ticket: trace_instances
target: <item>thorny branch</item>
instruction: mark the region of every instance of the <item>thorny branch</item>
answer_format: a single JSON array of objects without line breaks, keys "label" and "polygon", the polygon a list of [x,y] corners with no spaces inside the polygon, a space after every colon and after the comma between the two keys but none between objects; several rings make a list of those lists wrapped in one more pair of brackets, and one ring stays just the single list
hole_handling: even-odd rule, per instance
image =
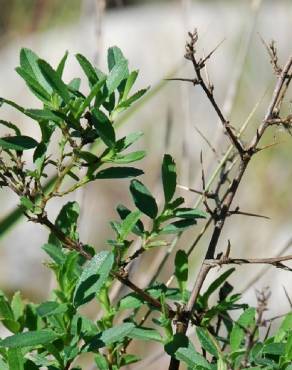
[{"label": "thorny branch", "polygon": [[[275,45],[271,43],[270,50],[271,61],[277,76],[277,80],[271,101],[269,105],[263,121],[259,126],[254,137],[248,146],[244,147],[229,122],[224,116],[215,99],[213,92],[215,86],[205,82],[201,74],[201,70],[205,65],[204,59],[198,59],[196,56],[197,51],[196,46],[198,39],[198,34],[196,30],[192,33],[189,33],[189,41],[186,46],[186,53],[185,58],[192,62],[196,77],[192,80],[194,85],[201,87],[216,112],[230,141],[239,154],[240,158],[240,163],[237,172],[224,195],[214,211],[209,211],[210,218],[206,224],[210,225],[211,221],[214,220],[214,227],[204,260],[202,264],[187,304],[185,310],[189,314],[184,323],[184,333],[186,333],[189,321],[194,311],[196,302],[203,284],[209,272],[214,266],[218,266],[224,264],[242,264],[244,263],[257,264],[261,263],[273,265],[283,269],[292,270],[281,262],[292,260],[292,256],[257,259],[235,259],[225,255],[224,258],[214,259],[216,248],[227,217],[236,212],[230,210],[233,200],[247,168],[252,158],[258,151],[258,145],[267,128],[273,125],[277,124],[289,126],[291,122],[291,117],[283,118],[280,117],[280,109],[292,78],[292,55],[288,60],[285,66],[280,70],[276,53]],[[172,360],[168,370],[177,370],[180,364]],[[203,187],[202,196],[206,199]],[[246,215],[259,216],[259,215],[245,213]],[[241,213],[236,209],[238,214]],[[199,238],[203,235],[200,233]]]}]

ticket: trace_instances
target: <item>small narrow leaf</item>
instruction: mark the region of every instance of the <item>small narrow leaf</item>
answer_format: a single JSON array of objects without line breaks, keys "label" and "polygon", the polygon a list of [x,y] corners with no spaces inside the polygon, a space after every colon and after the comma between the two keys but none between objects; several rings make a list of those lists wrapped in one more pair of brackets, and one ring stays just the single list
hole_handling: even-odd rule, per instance
[{"label": "small narrow leaf", "polygon": [[103,112],[93,108],[92,113],[92,121],[95,128],[98,134],[107,146],[111,148],[114,147],[116,139],[115,138],[115,132],[112,124],[108,118]]},{"label": "small narrow leaf", "polygon": [[167,343],[165,346],[165,351],[171,356],[176,358],[177,360],[182,361],[190,368],[193,369],[207,370],[211,370],[212,368],[208,361],[200,354],[196,351],[193,345],[189,340],[189,338],[182,334],[175,334],[171,342]]},{"label": "small narrow leaf", "polygon": [[66,61],[68,57],[68,51],[66,51],[63,57],[58,65],[57,69],[56,71],[59,77],[62,78],[63,73]]},{"label": "small narrow leaf", "polygon": [[21,204],[26,210],[33,211],[34,207],[34,205],[32,201],[26,197],[22,196],[21,198],[20,196],[20,200]]},{"label": "small narrow leaf", "polygon": [[186,285],[188,278],[188,257],[185,251],[181,250],[178,250],[175,257],[175,276],[178,282],[181,292],[182,292],[186,289]]},{"label": "small narrow leaf", "polygon": [[119,103],[117,108],[118,110],[122,108],[126,108],[130,107],[133,103],[139,99],[148,91],[150,87],[149,87],[145,89],[142,89],[138,91],[126,100]]},{"label": "small narrow leaf", "polygon": [[[128,208],[123,205],[119,204],[116,209],[121,219],[124,220],[131,212]],[[137,234],[138,235],[142,235],[143,231],[144,233],[144,228],[143,224],[141,220],[138,220],[137,222],[132,229],[133,233]]]},{"label": "small narrow leaf", "polygon": [[[55,224],[61,232],[62,231],[65,235],[67,235],[74,240],[78,240],[79,236],[77,230],[77,221],[79,216],[80,210],[79,204],[76,202],[69,202],[64,205],[56,219]],[[49,243],[57,245],[57,246],[61,246],[59,239],[52,232],[49,237]]]},{"label": "small narrow leaf", "polygon": [[99,334],[91,340],[91,342],[88,347],[88,351],[95,350],[103,347],[108,346],[117,342],[122,342],[132,331],[135,327],[136,326],[132,323],[123,323],[123,324],[116,326],[106,330]]},{"label": "small narrow leaf", "polygon": [[64,304],[59,304],[58,302],[54,301],[48,301],[40,304],[36,309],[37,314],[41,317],[45,317],[58,314],[63,314],[67,312],[68,310],[68,305],[63,303]]},{"label": "small narrow leaf", "polygon": [[42,248],[52,259],[57,265],[61,265],[65,263],[66,257],[64,253],[62,251],[61,247],[53,244],[46,244],[42,246]]},{"label": "small narrow leaf", "polygon": [[11,302],[11,308],[13,312],[14,317],[16,321],[20,319],[22,316],[24,311],[24,307],[25,307],[24,303],[22,300],[20,292],[19,291],[14,294],[12,299]]},{"label": "small narrow leaf", "polygon": [[39,58],[32,50],[26,48],[22,48],[20,54],[20,64],[22,69],[29,75],[39,84],[42,86],[45,91],[48,91],[49,95],[51,94],[52,90],[49,84],[48,84],[41,71],[38,64]]},{"label": "small narrow leaf", "polygon": [[54,91],[63,99],[65,103],[69,103],[70,99],[70,95],[67,87],[58,74],[47,62],[43,60],[39,60],[38,63],[42,73],[53,90]]},{"label": "small narrow leaf", "polygon": [[144,151],[138,151],[123,155],[117,155],[108,162],[112,162],[116,164],[126,164],[138,161],[144,158],[146,154],[146,152]]},{"label": "small narrow leaf", "polygon": [[46,89],[21,67],[17,67],[15,70],[23,79],[26,83],[29,88],[33,93],[35,95],[42,101],[46,103],[50,102],[51,96]]},{"label": "small narrow leaf", "polygon": [[177,208],[174,213],[175,217],[187,219],[193,219],[202,218],[206,218],[207,216],[208,215],[204,212],[198,209],[194,208],[195,209],[189,208]]},{"label": "small narrow leaf", "polygon": [[97,83],[99,79],[97,75],[96,71],[92,64],[89,62],[87,58],[80,54],[76,54],[76,58],[87,77],[90,85],[91,87]]},{"label": "small narrow leaf", "polygon": [[0,347],[13,348],[18,348],[34,346],[43,345],[50,343],[58,338],[57,334],[51,330],[44,329],[44,330],[33,331],[25,332],[13,335],[6,338],[0,341]]},{"label": "small narrow leaf", "polygon": [[141,212],[139,211],[134,211],[127,215],[127,217],[122,221],[120,225],[120,229],[119,234],[120,232],[119,239],[121,240],[125,240],[129,234],[133,229],[139,220],[141,216]]},{"label": "small narrow leaf", "polygon": [[77,283],[74,294],[73,301],[75,307],[78,307],[92,300],[99,292],[104,285],[107,280],[113,265],[114,261],[114,256],[112,252],[102,251],[95,255],[89,262],[84,269]]},{"label": "small narrow leaf", "polygon": [[160,234],[174,234],[179,233],[188,228],[192,226],[197,224],[196,220],[192,219],[184,219],[186,220],[182,220],[176,221],[163,227],[160,232]]},{"label": "small narrow leaf", "polygon": [[127,78],[128,74],[128,62],[125,60],[123,60],[118,63],[111,69],[110,73],[107,78],[106,84],[108,91],[108,95],[111,95],[119,86],[124,79]]},{"label": "small narrow leaf", "polygon": [[95,362],[99,370],[109,370],[109,365],[104,355],[100,354],[96,354],[94,358],[95,360]]},{"label": "small narrow leaf", "polygon": [[209,333],[207,329],[201,327],[197,327],[196,330],[197,335],[200,342],[203,348],[209,353],[217,358],[219,357],[218,353],[219,345],[216,345],[216,341],[214,337]]},{"label": "small narrow leaf", "polygon": [[106,179],[125,178],[131,178],[139,176],[145,173],[141,170],[133,167],[110,167],[108,168],[100,171],[95,175],[95,179]]},{"label": "small narrow leaf", "polygon": [[108,64],[108,68],[110,72],[115,66],[116,65],[122,62],[123,62],[127,61],[124,56],[121,50],[117,46],[113,46],[108,49],[107,58]]},{"label": "small narrow leaf", "polygon": [[158,211],[158,207],[155,199],[150,192],[145,186],[143,183],[137,180],[132,180],[131,182],[130,189],[134,202],[137,208],[142,212],[148,216],[153,219],[157,216]]},{"label": "small narrow leaf", "polygon": [[26,136],[8,136],[10,137],[6,137],[0,138],[0,146],[4,149],[20,151],[28,150],[34,148],[38,145],[38,142],[34,139],[30,137]]},{"label": "small narrow leaf", "polygon": [[130,91],[134,84],[136,80],[138,75],[138,71],[132,71],[129,75],[126,82],[122,98],[122,101],[126,100]]},{"label": "small narrow leaf", "polygon": [[136,327],[130,332],[129,336],[130,338],[139,339],[146,341],[149,340],[149,341],[153,341],[162,342],[162,338],[158,331],[153,329],[148,328],[144,328]]},{"label": "small narrow leaf", "polygon": [[8,350],[8,360],[9,370],[24,370],[24,357],[20,349],[14,348],[12,348]]},{"label": "small narrow leaf", "polygon": [[176,174],[176,167],[175,163],[173,159],[169,154],[165,154],[163,159],[162,168],[162,178],[165,201],[165,203],[166,203],[170,202],[175,192],[176,188],[177,175]]},{"label": "small narrow leaf", "polygon": [[234,325],[230,334],[230,346],[232,351],[235,351],[241,348],[242,342],[243,341],[245,337],[245,333],[244,329],[246,329],[251,326],[255,325],[255,318],[256,312],[255,308],[249,307],[251,308],[246,309],[239,318],[237,322]]},{"label": "small narrow leaf", "polygon": [[204,303],[204,305],[207,305],[208,300],[212,293],[216,291],[228,278],[235,270],[235,268],[230,268],[222,274],[214,281],[211,283],[207,290],[202,296],[202,300]]},{"label": "small narrow leaf", "polygon": [[79,118],[84,113],[85,109],[89,106],[92,101],[97,95],[100,91],[106,80],[104,79],[103,79],[94,84],[89,94],[83,102],[80,107],[77,113],[76,117]]},{"label": "small narrow leaf", "polygon": [[121,139],[117,140],[116,145],[117,150],[120,152],[126,149],[143,136],[143,132],[134,132],[125,137],[124,137]]}]

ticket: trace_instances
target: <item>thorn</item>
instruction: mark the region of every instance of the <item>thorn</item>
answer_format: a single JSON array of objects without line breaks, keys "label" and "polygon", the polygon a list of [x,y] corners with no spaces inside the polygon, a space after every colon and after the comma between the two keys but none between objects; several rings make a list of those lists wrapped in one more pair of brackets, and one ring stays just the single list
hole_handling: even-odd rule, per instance
[{"label": "thorn", "polygon": [[203,60],[199,62],[200,69],[204,67],[206,62],[214,53],[223,43],[224,42],[226,41],[225,37],[224,39],[220,41],[217,45],[207,56],[203,58]]},{"label": "thorn", "polygon": [[292,301],[284,285],[282,286],[286,297],[289,303],[291,309],[292,307]]},{"label": "thorn", "polygon": [[194,84],[194,85],[198,84],[198,83],[197,79],[193,79],[185,78],[176,77],[174,78],[166,78],[163,80],[170,81],[177,81],[190,82]]},{"label": "thorn", "polygon": [[230,211],[229,214],[229,215],[233,215],[233,214],[248,216],[253,217],[262,218],[270,220],[271,218],[267,216],[253,213],[240,211],[239,210],[238,206],[234,211]]},{"label": "thorn", "polygon": [[219,156],[215,149],[207,138],[200,130],[197,126],[194,126],[194,127],[197,132],[207,144],[212,151],[216,156],[217,157],[219,158]]}]

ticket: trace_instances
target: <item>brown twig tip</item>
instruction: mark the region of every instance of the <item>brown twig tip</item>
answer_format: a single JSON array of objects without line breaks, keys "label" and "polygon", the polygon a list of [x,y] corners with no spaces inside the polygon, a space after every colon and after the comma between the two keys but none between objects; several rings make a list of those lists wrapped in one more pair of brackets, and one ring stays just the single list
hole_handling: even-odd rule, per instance
[{"label": "brown twig tip", "polygon": [[218,266],[234,264],[238,265],[247,264],[265,264],[269,265],[288,271],[292,271],[292,268],[284,264],[283,263],[283,262],[288,261],[292,261],[292,255],[289,255],[280,257],[262,258],[232,258],[224,256],[224,257],[220,256],[219,258],[213,259],[205,259],[204,264],[208,266],[214,267]]},{"label": "brown twig tip", "polygon": [[279,60],[276,45],[276,43],[273,39],[268,45],[267,43],[261,35],[259,34],[260,39],[261,41],[265,47],[270,57],[270,62],[273,68],[274,72],[277,76],[280,76],[282,72],[282,67],[279,66]]}]

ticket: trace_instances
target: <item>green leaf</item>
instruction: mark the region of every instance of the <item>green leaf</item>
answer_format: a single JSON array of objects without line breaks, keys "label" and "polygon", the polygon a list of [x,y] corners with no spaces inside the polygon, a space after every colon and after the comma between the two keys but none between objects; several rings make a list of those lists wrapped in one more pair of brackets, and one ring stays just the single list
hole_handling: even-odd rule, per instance
[{"label": "green leaf", "polygon": [[11,129],[15,132],[16,136],[21,136],[21,133],[18,127],[14,124],[10,122],[4,120],[0,120],[0,124],[1,124]]},{"label": "green leaf", "polygon": [[66,61],[68,57],[68,51],[66,51],[63,57],[58,65],[57,69],[56,71],[59,77],[62,78],[63,73]]},{"label": "green leaf", "polygon": [[116,164],[126,164],[138,161],[144,158],[146,154],[146,152],[144,151],[137,151],[124,155],[117,155],[113,158],[108,161],[108,162],[112,162]]},{"label": "green leaf", "polygon": [[20,196],[20,200],[21,204],[26,210],[33,211],[34,207],[34,205],[32,201],[26,197],[22,196],[21,198]]},{"label": "green leaf", "polygon": [[74,78],[67,84],[69,85],[67,85],[70,91],[73,92],[78,92],[78,96],[80,92],[77,91],[80,89],[81,83],[81,79],[79,78]]},{"label": "green leaf", "polygon": [[58,302],[54,301],[48,301],[40,304],[36,309],[37,314],[41,317],[45,317],[54,315],[59,314],[63,314],[67,312],[68,310],[68,305],[66,304],[59,304]]},{"label": "green leaf", "polygon": [[282,323],[281,322],[280,330],[282,330],[287,331],[292,330],[292,314],[291,312],[287,314],[284,319]]},{"label": "green leaf", "polygon": [[121,108],[126,108],[130,107],[133,103],[139,99],[148,91],[150,87],[149,87],[145,89],[142,89],[138,91],[129,98],[126,100],[125,100],[118,104],[117,109],[118,110],[123,109]]},{"label": "green leaf", "polygon": [[134,202],[137,208],[142,212],[148,216],[153,219],[157,216],[158,211],[158,207],[155,199],[147,188],[143,184],[143,183],[137,180],[132,180],[131,182],[130,189]]},{"label": "green leaf", "polygon": [[73,301],[74,306],[78,307],[92,300],[99,292],[106,282],[108,278],[114,262],[114,257],[113,253],[106,251],[101,251],[92,258],[88,263],[84,269],[77,283],[74,294]]},{"label": "green leaf", "polygon": [[118,342],[122,341],[125,337],[129,335],[135,327],[136,326],[132,323],[126,323],[122,324],[106,330],[101,334],[100,338],[105,344],[107,346],[116,342]]},{"label": "green leaf", "polygon": [[62,251],[61,247],[53,244],[46,244],[42,246],[42,248],[52,259],[57,265],[61,265],[65,263],[66,257],[64,253]]},{"label": "green leaf", "polygon": [[192,219],[184,219],[186,220],[182,220],[176,221],[165,226],[160,230],[160,234],[175,234],[179,233],[188,228],[196,224],[197,223],[196,220]]},{"label": "green leaf", "polygon": [[126,337],[128,337],[135,327],[136,326],[132,323],[123,323],[123,324],[116,326],[106,330],[99,334],[91,340],[91,342],[89,346],[89,350],[101,348],[118,342],[122,342]]},{"label": "green leaf", "polygon": [[9,370],[8,365],[4,362],[2,358],[0,356],[0,370]]},{"label": "green leaf", "polygon": [[185,363],[190,367],[196,369],[204,370],[202,369],[212,370],[212,368],[210,364],[202,355],[195,351],[194,347],[190,344],[189,344],[188,348],[180,348],[176,351],[175,356],[179,361],[183,361]]},{"label": "green leaf", "polygon": [[48,109],[26,109],[25,112],[26,115],[39,122],[48,121],[52,121],[58,123],[62,122],[62,118],[61,118],[55,114],[55,113]]},{"label": "green leaf", "polygon": [[13,312],[14,318],[16,321],[20,319],[23,315],[24,310],[25,306],[21,298],[21,295],[19,291],[17,292],[15,292],[11,301],[11,308]]},{"label": "green leaf", "polygon": [[107,59],[108,63],[108,68],[110,72],[117,64],[122,63],[126,61],[127,62],[121,50],[117,46],[113,46],[108,49]]},{"label": "green leaf", "polygon": [[134,211],[127,215],[125,219],[121,222],[120,226],[119,235],[119,240],[125,240],[129,234],[133,229],[137,223],[141,216],[141,212],[139,211]]},{"label": "green leaf", "polygon": [[0,138],[0,146],[4,149],[20,151],[28,150],[34,148],[38,145],[38,142],[34,139],[30,137],[26,136],[8,136],[10,137],[6,137]]},{"label": "green leaf", "polygon": [[193,219],[202,218],[206,218],[207,216],[208,215],[204,212],[198,209],[194,208],[178,208],[174,213],[175,217],[187,219]]},{"label": "green leaf", "polygon": [[[62,232],[66,235],[76,241],[78,240],[79,236],[77,230],[77,223],[80,211],[80,208],[77,202],[69,202],[64,205],[56,219],[55,224],[61,232]],[[61,247],[61,244],[58,238],[52,233],[51,233],[48,240],[49,244],[54,244]]]},{"label": "green leaf", "polygon": [[51,94],[52,90],[49,84],[48,84],[41,71],[38,64],[39,58],[32,50],[26,48],[22,48],[20,54],[20,65],[23,70],[35,80],[38,84],[42,86],[45,91],[48,91],[49,95]]},{"label": "green leaf", "polygon": [[[131,212],[128,208],[121,204],[116,207],[117,211],[121,219],[124,220]],[[132,229],[133,232],[138,235],[142,235],[144,231],[144,227],[142,221],[140,220],[138,220],[134,227]]]},{"label": "green leaf", "polygon": [[285,351],[285,343],[270,343],[265,345],[264,345],[262,349],[262,353],[265,354],[276,355],[280,355],[278,356],[284,355]]},{"label": "green leaf", "polygon": [[33,331],[25,332],[13,335],[6,338],[0,341],[0,347],[13,348],[18,348],[34,346],[43,345],[50,343],[58,338],[58,335],[51,330],[44,329],[44,330]]},{"label": "green leaf", "polygon": [[136,362],[140,361],[141,359],[140,357],[132,354],[124,354],[121,360],[121,366],[124,366],[129,365]]},{"label": "green leaf", "polygon": [[100,91],[106,80],[104,79],[103,79],[94,84],[89,94],[86,98],[82,103],[80,107],[76,116],[78,119],[84,113],[85,109],[89,106],[91,102],[97,95]]},{"label": "green leaf", "polygon": [[202,296],[201,298],[203,302],[204,306],[206,306],[208,302],[208,300],[212,293],[216,291],[229,277],[235,270],[235,268],[230,268],[222,274],[214,281],[211,283],[207,290]]},{"label": "green leaf", "polygon": [[76,54],[76,58],[87,77],[90,85],[91,87],[95,85],[98,81],[99,79],[95,69],[91,63],[89,62],[87,58],[80,54]]},{"label": "green leaf", "polygon": [[188,278],[188,257],[185,251],[181,250],[178,250],[175,257],[175,276],[178,282],[181,292],[185,291]]},{"label": "green leaf", "polygon": [[138,75],[138,71],[132,71],[129,75],[127,79],[123,93],[122,100],[123,101],[127,99],[128,95],[136,80]]},{"label": "green leaf", "polygon": [[93,177],[96,179],[106,179],[125,178],[131,178],[139,176],[145,173],[141,170],[133,167],[110,167],[108,168],[100,171]]},{"label": "green leaf", "polygon": [[106,145],[112,149],[115,145],[116,138],[115,137],[115,132],[112,124],[108,118],[103,112],[98,110],[96,108],[92,110],[92,122],[98,134]]},{"label": "green leaf", "polygon": [[38,83],[35,79],[31,77],[31,75],[26,72],[23,68],[19,67],[18,66],[15,70],[23,79],[26,83],[29,88],[33,93],[35,95],[42,101],[47,104],[51,100],[51,96],[46,89],[42,87],[42,85]]},{"label": "green leaf", "polygon": [[136,327],[130,332],[129,336],[130,338],[139,339],[145,341],[150,340],[148,341],[153,341],[162,342],[162,338],[158,331],[153,329],[147,328]]},{"label": "green leaf", "polygon": [[109,365],[105,357],[101,354],[96,354],[94,358],[96,364],[99,370],[109,370]]},{"label": "green leaf", "polygon": [[119,86],[124,79],[127,78],[128,74],[128,64],[127,60],[122,60],[115,64],[114,66],[111,70],[107,78],[106,84],[108,91],[108,95],[111,95]]},{"label": "green leaf", "polygon": [[209,333],[207,329],[201,327],[197,327],[196,329],[196,333],[201,344],[202,348],[203,348],[209,353],[215,357],[217,358],[219,357],[218,353],[219,347],[220,349],[219,345],[217,345],[215,338]]},{"label": "green leaf", "polygon": [[14,315],[9,303],[7,299],[2,291],[0,291],[0,320],[14,320]]},{"label": "green leaf", "polygon": [[192,344],[186,336],[182,334],[175,334],[171,342],[167,343],[165,346],[165,350],[170,356],[174,357],[180,361],[182,361],[187,364],[188,367],[192,369],[199,369],[201,370],[206,369],[211,370],[212,368],[208,361],[201,355],[197,352]]},{"label": "green leaf", "polygon": [[141,136],[143,136],[143,132],[134,132],[123,138],[116,141],[116,147],[118,151],[119,152],[120,152],[126,149],[139,139],[140,139]]},{"label": "green leaf", "polygon": [[231,332],[230,337],[230,346],[232,351],[235,351],[241,348],[241,345],[243,340],[245,336],[245,332],[244,329],[254,325],[255,321],[255,317],[256,311],[254,308],[247,308],[242,314],[234,325]]},{"label": "green leaf", "polygon": [[177,175],[176,172],[176,167],[175,163],[173,159],[169,154],[165,154],[163,159],[162,168],[162,177],[163,187],[164,193],[165,203],[169,203],[171,200],[175,192],[176,188]]},{"label": "green leaf", "polygon": [[9,370],[24,370],[24,357],[20,349],[14,348],[10,348],[8,351],[8,360]]},{"label": "green leaf", "polygon": [[46,61],[42,60],[38,60],[38,64],[42,73],[49,84],[53,90],[54,91],[64,100],[64,102],[68,104],[70,100],[70,95],[68,89],[66,85],[59,76],[58,74]]}]

